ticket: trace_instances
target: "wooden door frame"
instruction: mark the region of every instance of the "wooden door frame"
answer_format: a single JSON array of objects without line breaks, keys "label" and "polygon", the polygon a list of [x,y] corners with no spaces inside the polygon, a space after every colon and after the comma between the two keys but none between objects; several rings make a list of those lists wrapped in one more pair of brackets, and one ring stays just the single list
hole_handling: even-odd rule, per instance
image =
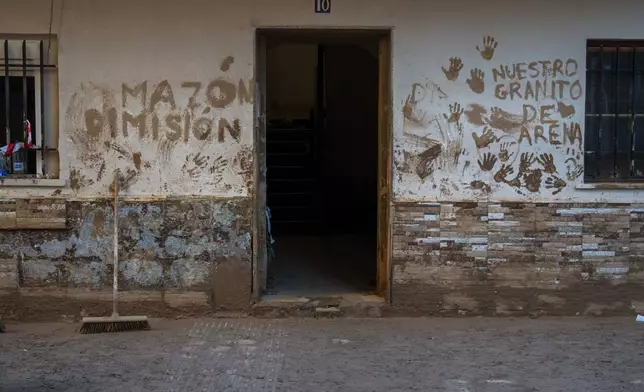
[{"label": "wooden door frame", "polygon": [[392,103],[391,28],[376,29],[334,28],[327,29],[313,28],[256,28],[254,40],[254,64],[255,86],[254,117],[254,185],[253,189],[252,250],[252,277],[253,299],[257,301],[266,287],[267,271],[267,253],[265,244],[267,239],[265,215],[266,201],[266,99],[266,47],[267,35],[277,32],[297,33],[347,33],[358,32],[371,34],[379,40],[378,47],[379,74],[378,83],[379,94],[378,107],[378,227],[377,250],[377,293],[391,303],[392,218],[392,172],[393,156]]},{"label": "wooden door frame", "polygon": [[378,228],[377,261],[377,293],[391,303],[392,271],[392,234],[392,201],[393,185],[392,178],[393,152],[392,109],[392,88],[391,29],[379,36],[378,54],[378,70],[379,74],[378,81],[379,94],[378,105],[378,146],[379,150],[378,167]]}]

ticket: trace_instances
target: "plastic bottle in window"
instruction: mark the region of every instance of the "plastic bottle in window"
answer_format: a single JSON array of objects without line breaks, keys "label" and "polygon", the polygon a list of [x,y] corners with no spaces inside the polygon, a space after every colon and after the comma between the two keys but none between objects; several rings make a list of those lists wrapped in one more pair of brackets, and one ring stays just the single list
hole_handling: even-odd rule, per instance
[{"label": "plastic bottle in window", "polygon": [[25,173],[25,152],[23,151],[18,151],[13,154],[13,174],[21,175]]},{"label": "plastic bottle in window", "polygon": [[7,159],[4,155],[0,153],[0,178],[2,177],[6,177],[8,173],[8,168]]}]

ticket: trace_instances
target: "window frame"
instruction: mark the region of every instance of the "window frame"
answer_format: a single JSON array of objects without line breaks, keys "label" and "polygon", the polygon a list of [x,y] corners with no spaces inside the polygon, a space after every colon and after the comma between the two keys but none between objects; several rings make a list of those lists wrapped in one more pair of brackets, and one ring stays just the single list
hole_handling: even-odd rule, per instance
[{"label": "window frame", "polygon": [[[644,136],[644,98],[637,96],[644,93],[644,40],[590,39],[586,41],[586,77],[584,143],[584,183],[590,186],[601,183],[617,185],[624,184],[632,186],[644,185],[644,141],[640,141]],[[630,74],[628,112],[623,111],[623,100],[619,92],[623,87],[621,79],[628,70]],[[606,123],[613,135],[608,138],[613,149],[602,149],[603,130]],[[631,58],[630,68],[621,68],[620,54],[626,48]],[[610,51],[615,51],[610,68],[604,68],[604,54]],[[592,57],[593,49],[597,54],[600,65],[593,66]],[[624,139],[630,139],[627,150],[619,148]],[[607,95],[612,95],[611,109],[605,111],[603,106],[607,106],[610,100]],[[609,75],[611,82],[608,87],[604,86],[605,75]],[[601,158],[612,153],[612,159],[609,163]],[[624,163],[628,163],[628,176],[621,174],[626,167]],[[606,169],[612,162],[612,170],[608,176]],[[643,166],[638,170],[635,164],[636,160]],[[606,94],[606,88],[610,88],[613,94]],[[628,123],[626,130],[620,123]],[[628,161],[622,156],[628,153]],[[643,144],[636,150],[636,144]],[[636,138],[637,130],[640,136]],[[597,144],[591,149],[593,143]]]},{"label": "window frame", "polygon": [[[50,131],[55,135],[58,125],[50,118],[48,122],[47,110],[57,110],[56,103],[48,102],[48,96],[42,84],[47,72],[57,72],[57,54],[50,51],[58,49],[52,45],[53,37],[14,36],[8,37],[0,37],[0,76],[5,77],[8,71],[9,77],[34,77],[34,117],[32,125],[32,141],[34,146],[30,151],[35,151],[37,155],[35,160],[36,164],[35,172],[15,174],[8,171],[6,176],[0,178],[4,185],[14,185],[13,182],[23,180],[29,180],[33,186],[38,184],[33,180],[57,178],[59,174],[47,171],[46,154],[50,151],[57,151],[56,147],[46,145],[47,136]],[[6,124],[0,124],[0,146],[4,146],[13,141],[7,139],[5,128]],[[16,57],[9,49],[10,45],[20,45],[20,58]],[[27,57],[31,54],[26,47],[35,43],[37,47],[37,52],[35,56]],[[0,110],[5,110],[4,106]]]}]

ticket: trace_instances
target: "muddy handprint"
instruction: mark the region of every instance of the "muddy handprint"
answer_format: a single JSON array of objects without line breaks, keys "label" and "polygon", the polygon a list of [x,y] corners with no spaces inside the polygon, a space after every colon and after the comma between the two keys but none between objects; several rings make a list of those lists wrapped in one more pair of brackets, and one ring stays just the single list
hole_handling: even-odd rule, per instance
[{"label": "muddy handprint", "polygon": [[534,169],[526,172],[523,176],[526,188],[531,192],[537,192],[540,190],[542,175],[541,169]]},{"label": "muddy handprint", "polygon": [[555,195],[562,191],[565,186],[567,185],[565,181],[555,175],[551,175],[553,176],[548,177],[545,182],[547,190],[548,189],[553,189],[553,190],[552,194]]},{"label": "muddy handprint", "polygon": [[581,159],[581,154],[574,148],[570,148],[569,146],[566,150],[566,155],[573,157],[576,161],[582,160]]},{"label": "muddy handprint", "polygon": [[424,87],[419,84],[415,83],[412,87],[412,92],[408,96],[404,104],[403,109],[403,114],[405,119],[414,124],[418,126],[423,127],[427,125],[426,112],[418,108],[418,102],[424,98],[426,94]]},{"label": "muddy handprint", "polygon": [[491,192],[491,188],[488,184],[483,181],[479,180],[474,180],[470,183],[470,187],[473,189],[482,191],[482,192],[487,194]]},{"label": "muddy handprint", "polygon": [[520,159],[519,169],[519,173],[523,173],[527,171],[530,167],[536,160],[533,153],[522,153]]},{"label": "muddy handprint", "polygon": [[574,181],[578,178],[582,176],[584,172],[583,166],[579,164],[577,160],[573,157],[570,157],[565,161],[567,170],[566,176],[569,181]]},{"label": "muddy handprint", "polygon": [[574,181],[578,178],[582,176],[584,172],[584,168],[580,166],[568,170],[567,173],[567,179],[570,181]]},{"label": "muddy handprint", "polygon": [[503,164],[500,169],[496,172],[494,176],[494,180],[497,182],[501,182],[505,183],[508,182],[506,177],[514,173],[514,169],[510,166],[505,164]]},{"label": "muddy handprint", "polygon": [[474,132],[472,132],[472,136],[475,142],[475,144],[478,149],[482,149],[489,146],[492,142],[498,141],[492,129],[485,127],[480,137]]},{"label": "muddy handprint", "polygon": [[483,38],[483,47],[481,48],[477,45],[476,49],[480,52],[481,57],[486,60],[490,60],[493,58],[496,47],[497,48],[498,44],[494,37],[488,36]]},{"label": "muddy handprint", "polygon": [[537,161],[543,166],[544,172],[549,173],[547,174],[552,174],[556,173],[556,167],[554,163],[554,159],[552,154],[545,154],[545,153],[538,156]]},{"label": "muddy handprint", "polygon": [[470,77],[466,81],[472,91],[478,94],[482,94],[485,90],[484,79],[484,72],[477,68],[475,68],[470,71]]},{"label": "muddy handprint", "polygon": [[514,152],[508,152],[510,151],[508,149],[512,146],[516,144],[516,142],[506,142],[501,144],[499,156],[499,160],[504,163],[508,161],[514,156]]},{"label": "muddy handprint", "polygon": [[446,77],[450,81],[455,81],[459,76],[460,72],[463,68],[463,64],[460,58],[456,57],[449,58],[449,68],[441,67]]},{"label": "muddy handprint", "polygon": [[182,171],[187,175],[192,178],[198,177],[203,170],[208,166],[209,157],[205,156],[200,153],[190,154],[186,157],[186,161],[182,167]]},{"label": "muddy handprint", "polygon": [[449,104],[449,112],[450,110],[449,116],[446,114],[444,114],[445,119],[446,118],[448,123],[459,123],[462,114],[463,114],[464,110],[459,103]]},{"label": "muddy handprint", "polygon": [[478,160],[479,167],[484,171],[491,171],[494,167],[497,161],[497,156],[491,153],[485,153],[482,160]]},{"label": "muddy handprint", "polygon": [[222,157],[216,157],[213,161],[209,169],[209,172],[212,176],[214,183],[219,184],[223,179],[223,175],[228,165],[228,160]]}]

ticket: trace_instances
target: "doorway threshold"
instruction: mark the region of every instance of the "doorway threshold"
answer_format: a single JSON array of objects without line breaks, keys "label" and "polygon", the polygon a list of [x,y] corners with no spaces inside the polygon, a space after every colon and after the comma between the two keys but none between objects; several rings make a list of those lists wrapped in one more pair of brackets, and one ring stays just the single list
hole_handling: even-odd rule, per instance
[{"label": "doorway threshold", "polygon": [[290,293],[286,294],[271,294],[263,295],[258,302],[253,305],[252,315],[258,317],[276,318],[291,317],[315,317],[319,318],[342,317],[360,317],[377,318],[382,317],[382,310],[386,303],[383,297],[369,293],[350,293],[305,295],[305,294]]}]

